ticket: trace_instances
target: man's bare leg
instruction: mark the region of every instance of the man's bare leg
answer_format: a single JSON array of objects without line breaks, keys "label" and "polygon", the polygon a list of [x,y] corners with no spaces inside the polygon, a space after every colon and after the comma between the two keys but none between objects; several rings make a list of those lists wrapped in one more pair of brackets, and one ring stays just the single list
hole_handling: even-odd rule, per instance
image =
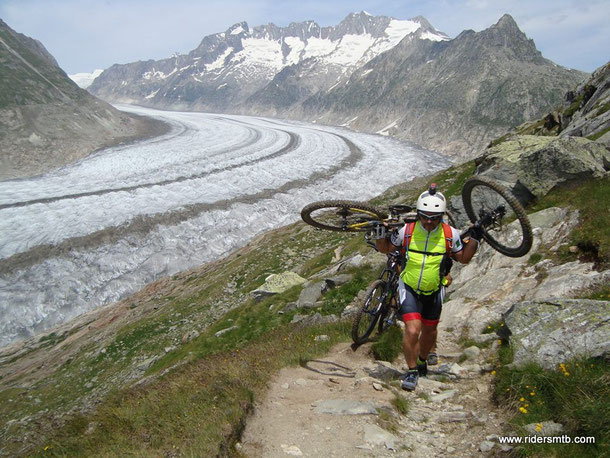
[{"label": "man's bare leg", "polygon": [[421,356],[425,361],[428,357],[428,355],[435,345],[437,337],[437,325],[430,326],[426,325],[422,325],[421,332],[419,354],[418,356]]},{"label": "man's bare leg", "polygon": [[420,349],[420,336],[422,329],[422,322],[419,320],[409,320],[405,322],[405,327],[403,337],[403,351],[406,363],[409,369],[415,368],[417,364],[417,360]]}]

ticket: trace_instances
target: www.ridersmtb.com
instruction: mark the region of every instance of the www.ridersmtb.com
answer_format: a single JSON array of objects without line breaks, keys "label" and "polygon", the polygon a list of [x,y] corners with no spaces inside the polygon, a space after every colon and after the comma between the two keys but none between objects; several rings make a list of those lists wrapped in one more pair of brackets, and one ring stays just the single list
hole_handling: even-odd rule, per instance
[{"label": "www.ridersmtb.com", "polygon": [[572,438],[566,435],[560,436],[552,436],[548,437],[542,436],[499,436],[498,440],[500,444],[569,444],[573,443],[578,444],[595,444],[595,437],[589,437],[579,436]]}]

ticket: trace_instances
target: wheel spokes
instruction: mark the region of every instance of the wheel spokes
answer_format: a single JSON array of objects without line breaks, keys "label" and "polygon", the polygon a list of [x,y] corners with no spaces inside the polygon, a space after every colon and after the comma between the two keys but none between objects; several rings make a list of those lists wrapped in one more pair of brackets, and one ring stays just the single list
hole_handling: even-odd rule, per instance
[{"label": "wheel spokes", "polygon": [[483,223],[486,233],[486,238],[490,238],[510,248],[515,247],[519,247],[523,241],[523,232],[516,215],[509,203],[499,194],[491,189],[484,186],[475,186],[472,192],[472,204],[476,214]]}]

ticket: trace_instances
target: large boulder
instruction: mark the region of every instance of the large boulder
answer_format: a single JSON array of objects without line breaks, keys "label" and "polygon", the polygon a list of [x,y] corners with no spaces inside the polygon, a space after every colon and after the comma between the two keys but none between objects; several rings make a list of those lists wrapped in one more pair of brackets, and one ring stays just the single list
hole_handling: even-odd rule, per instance
[{"label": "large boulder", "polygon": [[252,292],[253,296],[257,299],[259,299],[286,291],[292,287],[298,285],[303,284],[306,280],[295,273],[290,271],[279,274],[272,274],[267,277],[264,284]]},{"label": "large boulder", "polygon": [[521,135],[492,147],[480,160],[476,173],[496,179],[507,186],[523,203],[544,196],[556,185],[567,181],[587,179],[604,176],[610,168],[610,152],[602,144],[579,137],[550,137],[527,135]]},{"label": "large boulder", "polygon": [[515,304],[504,314],[504,321],[514,352],[514,365],[519,366],[532,361],[547,369],[556,369],[558,365],[576,357],[597,357],[610,355],[610,307],[608,301],[554,298],[556,299],[523,301]]}]

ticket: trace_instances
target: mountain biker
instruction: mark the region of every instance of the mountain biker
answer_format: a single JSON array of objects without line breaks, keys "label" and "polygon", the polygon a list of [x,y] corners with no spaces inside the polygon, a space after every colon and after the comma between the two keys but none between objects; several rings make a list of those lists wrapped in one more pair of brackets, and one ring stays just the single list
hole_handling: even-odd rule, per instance
[{"label": "mountain biker", "polygon": [[376,241],[377,248],[380,252],[389,253],[401,247],[405,256],[403,261],[404,267],[400,277],[398,288],[402,319],[405,325],[403,337],[403,351],[408,368],[401,381],[402,388],[411,391],[416,388],[419,376],[427,375],[427,358],[436,341],[437,327],[441,312],[444,293],[441,280],[445,275],[444,268],[449,257],[463,264],[469,263],[476,251],[483,233],[479,226],[472,226],[470,239],[466,242],[461,241],[459,230],[447,225],[443,227],[442,218],[446,210],[446,200],[433,183],[428,190],[420,195],[417,202],[417,222],[408,223],[399,230],[391,232],[387,237]]}]

